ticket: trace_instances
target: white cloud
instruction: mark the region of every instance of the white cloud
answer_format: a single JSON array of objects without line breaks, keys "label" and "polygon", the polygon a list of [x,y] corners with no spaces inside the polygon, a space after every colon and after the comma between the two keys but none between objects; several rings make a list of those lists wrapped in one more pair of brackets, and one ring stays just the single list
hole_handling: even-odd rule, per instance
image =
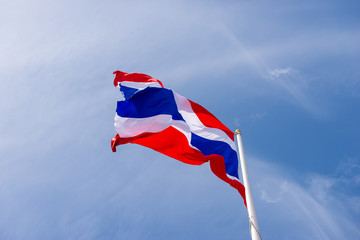
[{"label": "white cloud", "polygon": [[268,113],[265,112],[261,113],[252,113],[250,116],[252,120],[259,120],[265,117],[267,114]]},{"label": "white cloud", "polygon": [[264,77],[266,79],[272,84],[279,87],[283,91],[279,91],[279,96],[285,97],[291,101],[295,104],[303,108],[315,116],[323,116],[327,114],[325,110],[324,110],[310,93],[310,85],[309,87],[310,80],[302,76],[298,71],[290,67],[285,68],[281,68],[269,69],[267,73]]},{"label": "white cloud", "polygon": [[291,73],[293,70],[292,69],[288,67],[288,68],[281,69],[279,68],[271,70],[269,72],[270,75],[276,77],[280,77],[282,75],[292,74]]},{"label": "white cloud", "polygon": [[[260,222],[264,221],[265,235],[268,227],[273,227],[271,221],[277,222],[277,218],[288,219],[285,228],[281,227],[282,231],[297,232],[297,236],[288,236],[293,239],[355,239],[360,235],[360,231],[357,227],[358,223],[354,218],[353,210],[358,209],[359,204],[353,205],[348,204],[353,203],[359,198],[354,195],[344,195],[341,190],[343,186],[335,187],[337,181],[344,182],[344,179],[334,179],[319,175],[309,177],[305,182],[301,183],[289,174],[288,171],[258,160],[254,167],[252,177],[255,184],[253,190],[264,203],[259,203],[258,215],[260,215]],[[278,216],[273,216],[275,211]],[[345,179],[353,179],[351,177]]]}]

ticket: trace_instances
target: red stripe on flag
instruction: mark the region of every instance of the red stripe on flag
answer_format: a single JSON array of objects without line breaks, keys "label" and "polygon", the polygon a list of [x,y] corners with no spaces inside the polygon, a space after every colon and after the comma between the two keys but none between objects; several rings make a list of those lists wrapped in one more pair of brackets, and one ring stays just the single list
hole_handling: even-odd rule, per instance
[{"label": "red stripe on flag", "polygon": [[213,128],[217,128],[225,132],[233,142],[234,140],[234,133],[229,129],[212,114],[210,112],[200,105],[190,100],[189,101],[193,110],[198,117],[201,122],[207,127]]},{"label": "red stripe on flag", "polygon": [[112,74],[116,74],[114,81],[114,86],[117,87],[119,82],[129,81],[130,82],[158,82],[163,88],[163,86],[162,82],[148,75],[140,73],[127,73],[119,71],[116,71]]},{"label": "red stripe on flag", "polygon": [[211,170],[216,176],[236,189],[237,189],[241,196],[243,197],[245,206],[246,206],[245,197],[245,188],[239,181],[231,179],[227,176],[225,167],[224,158],[221,156],[214,154],[205,157],[201,152],[189,146],[188,141],[184,134],[183,134],[173,127],[170,127],[158,133],[144,133],[134,137],[128,138],[121,138],[118,134],[113,138],[111,142],[112,151],[116,152],[116,146],[128,143],[135,143],[150,148],[163,154],[188,164],[195,165],[200,165],[208,161],[209,161]]},{"label": "red stripe on flag", "polygon": [[185,163],[193,165],[201,165],[208,160],[200,151],[190,147],[187,139],[184,134],[172,127],[170,127],[158,133],[144,133],[134,137],[128,138],[122,138],[118,135],[112,139],[112,147],[113,151],[116,151],[115,147],[122,144],[129,143],[133,143],[141,145],[150,148],[163,154],[176,159]]},{"label": "red stripe on flag", "polygon": [[211,170],[217,177],[226,182],[233,187],[238,190],[244,201],[244,205],[247,206],[246,204],[245,191],[245,187],[239,181],[232,179],[229,178],[226,173],[225,165],[223,157],[218,155],[213,155],[215,156],[211,159],[210,160],[210,166]]}]

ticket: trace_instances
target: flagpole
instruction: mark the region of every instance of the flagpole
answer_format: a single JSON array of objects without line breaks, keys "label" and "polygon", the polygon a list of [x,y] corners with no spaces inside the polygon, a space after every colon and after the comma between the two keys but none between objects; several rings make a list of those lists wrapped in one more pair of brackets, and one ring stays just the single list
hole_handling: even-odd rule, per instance
[{"label": "flagpole", "polygon": [[241,168],[245,190],[245,194],[246,198],[247,208],[249,219],[250,231],[251,239],[254,240],[262,240],[259,230],[253,201],[251,189],[248,175],[247,170],[245,158],[242,141],[241,136],[241,132],[238,128],[235,132],[235,134],[237,139],[238,151],[239,158],[240,160]]}]

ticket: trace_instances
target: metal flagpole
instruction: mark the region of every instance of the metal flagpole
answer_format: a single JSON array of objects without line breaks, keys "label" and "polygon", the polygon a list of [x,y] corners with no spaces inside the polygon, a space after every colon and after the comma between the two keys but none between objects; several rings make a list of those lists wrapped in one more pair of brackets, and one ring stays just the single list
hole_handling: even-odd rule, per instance
[{"label": "metal flagpole", "polygon": [[259,230],[253,201],[250,184],[248,176],[245,158],[242,141],[241,136],[241,132],[238,128],[235,132],[235,134],[237,139],[238,151],[238,155],[240,160],[241,168],[245,190],[245,194],[246,198],[247,208],[249,219],[250,231],[251,239],[254,240],[262,240]]}]

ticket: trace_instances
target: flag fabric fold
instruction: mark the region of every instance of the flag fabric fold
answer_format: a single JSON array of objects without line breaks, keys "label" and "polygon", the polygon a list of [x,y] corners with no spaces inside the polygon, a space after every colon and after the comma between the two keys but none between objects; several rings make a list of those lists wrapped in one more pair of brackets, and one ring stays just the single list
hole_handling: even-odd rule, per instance
[{"label": "flag fabric fold", "polygon": [[132,143],[141,145],[149,148],[188,164],[199,165],[209,161],[211,171],[222,180],[226,182],[240,192],[246,206],[245,195],[245,189],[239,179],[238,167],[239,163],[234,140],[234,134],[212,114],[200,105],[184,97],[169,89],[164,88],[162,82],[148,75],[139,73],[127,73],[119,71],[115,71],[114,87],[119,87],[124,99],[117,102],[117,106],[114,124],[116,135],[111,142],[112,151],[116,152],[116,146],[127,143]]}]

